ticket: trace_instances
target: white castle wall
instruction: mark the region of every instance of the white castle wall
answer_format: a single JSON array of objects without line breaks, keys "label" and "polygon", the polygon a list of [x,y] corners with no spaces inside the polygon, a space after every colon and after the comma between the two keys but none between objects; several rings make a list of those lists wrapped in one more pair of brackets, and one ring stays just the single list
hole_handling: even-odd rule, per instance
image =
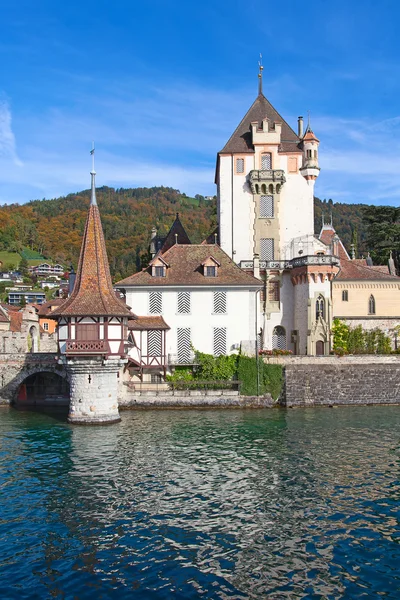
[{"label": "white castle wall", "polygon": [[[239,344],[244,340],[255,340],[255,292],[247,289],[215,288],[198,289],[194,288],[173,288],[162,290],[158,290],[154,288],[138,289],[126,287],[126,300],[134,313],[143,316],[150,315],[149,308],[149,293],[155,291],[162,291],[162,317],[171,328],[166,335],[167,354],[176,354],[178,350],[177,345],[177,329],[187,327],[191,328],[191,340],[194,347],[198,350],[209,354],[213,354],[213,327],[226,327],[227,333],[227,347],[228,353],[233,352],[235,344]],[[186,291],[191,293],[191,314],[177,314],[177,296],[179,291]],[[214,314],[213,291],[222,291],[227,293],[227,314]]]}]

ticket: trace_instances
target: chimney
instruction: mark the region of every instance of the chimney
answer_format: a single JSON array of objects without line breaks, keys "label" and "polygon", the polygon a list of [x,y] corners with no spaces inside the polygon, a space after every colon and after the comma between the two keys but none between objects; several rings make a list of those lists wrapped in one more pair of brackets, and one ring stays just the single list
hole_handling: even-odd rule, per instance
[{"label": "chimney", "polygon": [[393,256],[393,252],[391,252],[389,257],[388,266],[389,272],[390,274],[395,276],[396,274],[396,269],[394,260]]},{"label": "chimney", "polygon": [[304,117],[300,116],[298,118],[298,136],[300,139],[303,138],[303,118]]},{"label": "chimney", "polygon": [[260,277],[260,273],[259,256],[258,254],[254,254],[253,261],[253,273],[254,277],[259,279]]},{"label": "chimney", "polygon": [[150,246],[150,253],[152,258],[154,258],[155,254],[157,253],[156,242],[157,235],[157,231],[156,227],[153,227],[151,231]]}]

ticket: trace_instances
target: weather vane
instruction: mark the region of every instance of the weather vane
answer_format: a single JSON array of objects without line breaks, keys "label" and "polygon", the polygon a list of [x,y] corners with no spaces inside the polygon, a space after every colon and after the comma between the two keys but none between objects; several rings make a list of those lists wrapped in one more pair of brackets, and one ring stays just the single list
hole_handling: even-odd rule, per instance
[{"label": "weather vane", "polygon": [[92,173],[95,173],[95,144],[93,140],[92,144],[92,148],[90,152],[90,153],[92,156]]},{"label": "weather vane", "polygon": [[263,93],[262,92],[262,73],[264,66],[263,68],[262,59],[262,55],[260,52],[260,60],[258,61],[259,69],[258,77],[259,79],[259,94]]}]

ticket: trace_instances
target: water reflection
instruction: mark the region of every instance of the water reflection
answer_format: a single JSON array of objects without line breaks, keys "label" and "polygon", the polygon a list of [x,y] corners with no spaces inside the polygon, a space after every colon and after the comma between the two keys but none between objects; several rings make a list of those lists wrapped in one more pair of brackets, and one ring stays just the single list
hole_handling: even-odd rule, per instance
[{"label": "water reflection", "polygon": [[12,598],[229,598],[375,598],[379,593],[388,598],[398,598],[400,585],[399,466],[400,410],[396,407],[353,408],[282,411],[151,411],[124,413],[122,423],[107,427],[71,427],[45,415],[18,413],[4,410],[0,414],[0,481],[3,493],[0,534],[2,579],[0,585],[1,597]]}]

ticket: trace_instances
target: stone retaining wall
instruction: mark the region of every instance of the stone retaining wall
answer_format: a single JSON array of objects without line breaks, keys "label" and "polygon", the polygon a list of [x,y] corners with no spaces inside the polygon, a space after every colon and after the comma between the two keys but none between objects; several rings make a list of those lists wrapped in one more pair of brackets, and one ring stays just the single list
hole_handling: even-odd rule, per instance
[{"label": "stone retaining wall", "polygon": [[240,396],[237,391],[225,390],[201,391],[194,390],[184,391],[175,390],[173,392],[163,391],[156,394],[153,392],[133,392],[125,394],[119,401],[119,409],[142,408],[154,407],[163,408],[205,407],[238,408],[270,408],[277,405],[270,395],[263,397]]},{"label": "stone retaining wall", "polygon": [[326,405],[383,404],[400,404],[400,357],[396,356],[378,357],[363,357],[345,357],[341,358],[331,357],[323,357],[334,359],[329,361],[318,360],[294,361],[286,362],[285,369],[285,384],[280,399],[280,404],[287,407],[298,406]]}]

